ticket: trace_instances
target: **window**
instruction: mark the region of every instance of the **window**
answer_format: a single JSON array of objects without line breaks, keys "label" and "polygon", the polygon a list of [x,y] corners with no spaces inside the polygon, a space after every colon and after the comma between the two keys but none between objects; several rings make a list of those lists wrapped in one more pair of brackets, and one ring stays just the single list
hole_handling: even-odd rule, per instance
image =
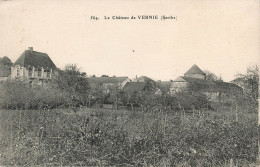
[{"label": "window", "polygon": [[33,72],[32,68],[29,68],[29,77],[32,77],[32,72]]},{"label": "window", "polygon": [[47,74],[47,78],[50,78],[50,71],[48,69]]},{"label": "window", "polygon": [[20,69],[21,68],[17,67],[17,77],[20,77]]},{"label": "window", "polygon": [[42,70],[38,69],[38,77],[41,77],[41,71]]}]

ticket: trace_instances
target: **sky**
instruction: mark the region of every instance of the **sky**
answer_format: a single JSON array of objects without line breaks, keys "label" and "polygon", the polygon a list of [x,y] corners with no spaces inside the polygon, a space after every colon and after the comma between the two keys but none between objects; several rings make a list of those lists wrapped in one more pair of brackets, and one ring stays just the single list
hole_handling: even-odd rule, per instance
[{"label": "sky", "polygon": [[[63,69],[66,64],[77,64],[81,71],[91,75],[100,76],[104,74],[111,76],[127,76],[131,78],[144,75],[156,80],[172,80],[184,74],[193,64],[197,64],[202,70],[208,70],[221,77],[225,81],[231,81],[237,73],[245,73],[247,67],[259,63],[260,43],[259,0],[182,0],[165,1],[159,0],[146,0],[142,1],[132,0],[100,0],[96,1],[84,0],[3,0],[0,3],[0,57],[8,56],[14,63],[27,47],[33,47],[35,51],[47,53],[59,69]],[[113,19],[105,20],[104,16],[110,17],[115,16],[130,17],[139,15],[159,15],[172,16],[178,18],[173,20],[117,20]],[[100,20],[90,20],[91,16],[96,16]]]}]

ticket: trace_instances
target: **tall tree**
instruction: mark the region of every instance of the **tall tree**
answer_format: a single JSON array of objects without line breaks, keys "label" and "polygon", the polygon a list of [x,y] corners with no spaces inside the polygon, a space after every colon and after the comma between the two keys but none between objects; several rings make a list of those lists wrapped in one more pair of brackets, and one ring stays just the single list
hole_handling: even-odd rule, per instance
[{"label": "tall tree", "polygon": [[13,65],[12,61],[7,57],[5,55],[2,59],[0,56],[0,66],[4,65],[5,66],[12,66]]},{"label": "tall tree", "polygon": [[57,81],[58,88],[63,90],[69,93],[70,95],[71,104],[74,105],[78,103],[79,102],[83,105],[85,105],[88,98],[89,92],[90,89],[89,84],[86,78],[86,73],[82,72],[80,72],[80,69],[74,64],[69,64],[65,66],[64,70],[60,70],[56,81]]},{"label": "tall tree", "polygon": [[121,102],[120,93],[119,85],[115,84],[117,85],[114,85],[109,87],[109,98],[108,100],[112,102],[113,102],[114,105],[116,110],[118,109],[118,104],[122,103]]},{"label": "tall tree", "polygon": [[247,68],[247,70],[246,74],[239,74],[237,75],[235,80],[233,81],[237,82],[238,85],[242,86],[244,90],[244,94],[255,102],[257,102],[258,98],[259,90],[259,66],[257,65],[251,65],[251,66]]},{"label": "tall tree", "polygon": [[204,72],[206,75],[206,80],[213,81],[219,80],[219,76],[218,78],[217,75],[207,70],[204,70]]}]

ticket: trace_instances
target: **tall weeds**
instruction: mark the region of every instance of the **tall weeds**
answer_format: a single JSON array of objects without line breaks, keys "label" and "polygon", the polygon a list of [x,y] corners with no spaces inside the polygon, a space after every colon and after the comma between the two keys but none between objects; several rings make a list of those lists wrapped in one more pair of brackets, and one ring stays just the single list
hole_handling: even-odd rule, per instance
[{"label": "tall weeds", "polygon": [[62,110],[27,110],[19,111],[9,110],[0,112],[0,146],[1,150],[0,165],[25,166],[137,166],[223,166],[230,163],[231,158],[234,164],[248,165],[256,163],[257,151],[257,126],[256,113],[239,112],[239,122],[235,121],[236,116],[232,115],[228,112],[221,113],[205,111],[197,111],[181,113],[169,112],[150,112],[144,113],[140,112],[82,109],[76,113],[67,109]]}]

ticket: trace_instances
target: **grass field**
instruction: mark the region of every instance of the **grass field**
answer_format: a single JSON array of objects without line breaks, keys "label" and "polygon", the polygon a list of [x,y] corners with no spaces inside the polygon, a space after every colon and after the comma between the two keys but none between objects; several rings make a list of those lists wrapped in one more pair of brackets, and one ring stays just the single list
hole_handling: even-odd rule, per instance
[{"label": "grass field", "polygon": [[228,166],[232,163],[237,166],[256,166],[258,150],[257,115],[256,111],[247,111],[239,110],[237,115],[230,110],[216,112],[210,111],[202,111],[186,112],[180,111],[156,112],[118,111],[91,109],[81,109],[75,113],[69,109],[61,109],[57,110],[0,110],[0,164],[6,166],[188,166]]}]

